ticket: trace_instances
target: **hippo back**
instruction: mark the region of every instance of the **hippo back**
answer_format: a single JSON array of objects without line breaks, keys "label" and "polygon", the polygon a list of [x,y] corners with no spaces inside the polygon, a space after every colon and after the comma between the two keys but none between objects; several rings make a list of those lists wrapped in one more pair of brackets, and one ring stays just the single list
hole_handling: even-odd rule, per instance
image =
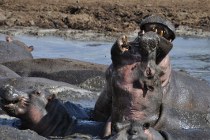
[{"label": "hippo back", "polygon": [[209,128],[210,126],[210,116],[209,118],[210,110],[210,87],[208,83],[206,81],[197,79],[194,78],[185,73],[172,71],[172,74],[169,87],[168,92],[164,94],[164,97],[162,103],[161,114],[158,122],[155,127],[155,128],[164,130],[175,129],[192,129]]},{"label": "hippo back", "polygon": [[0,41],[0,63],[6,62],[15,61],[26,59],[30,59],[34,58],[32,56],[32,54],[22,47],[19,46],[15,44],[3,41]]}]

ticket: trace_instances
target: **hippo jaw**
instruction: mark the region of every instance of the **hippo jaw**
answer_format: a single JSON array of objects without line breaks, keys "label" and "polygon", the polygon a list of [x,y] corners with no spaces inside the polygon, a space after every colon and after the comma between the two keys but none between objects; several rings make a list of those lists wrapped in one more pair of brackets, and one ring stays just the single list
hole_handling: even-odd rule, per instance
[{"label": "hippo jaw", "polygon": [[113,66],[117,68],[118,67],[120,67],[124,65],[132,64],[132,63],[141,61],[141,56],[138,52],[136,47],[132,47],[134,46],[128,42],[127,36],[123,35],[122,36],[117,39],[117,40],[113,45],[111,49],[111,57]]},{"label": "hippo jaw", "polygon": [[8,85],[4,85],[0,90],[0,96],[2,99],[1,101],[3,105],[2,108],[6,110],[7,113],[13,116],[18,116],[25,113],[27,109],[27,105],[28,107],[30,100],[29,102],[29,98],[28,94],[24,93],[25,92],[18,91],[12,86]]},{"label": "hippo jaw", "polygon": [[172,48],[173,46],[172,42],[175,38],[175,28],[173,24],[170,21],[159,16],[151,15],[153,16],[149,16],[145,18],[144,18],[140,24],[140,29],[139,36],[145,35],[143,34],[151,31],[156,33],[159,37],[161,41],[160,40],[160,44],[157,50],[156,63],[159,64],[162,60],[169,52]]},{"label": "hippo jaw", "polygon": [[46,106],[49,100],[52,99],[52,96],[47,97],[45,93],[42,92],[44,91],[36,90],[29,93],[22,92],[17,90],[12,86],[8,85],[4,85],[0,90],[1,91],[0,95],[2,99],[2,107],[9,115],[17,117],[27,121],[28,122],[34,124],[38,123],[41,118],[47,113],[45,109]]},{"label": "hippo jaw", "polygon": [[[1,88],[0,89],[0,93],[2,105],[3,110],[12,116],[14,116],[20,118],[22,123],[21,125],[21,129],[30,129],[35,131],[39,134],[43,136],[64,136],[66,133],[70,133],[71,128],[74,122],[74,118],[70,117],[66,109],[63,105],[59,100],[55,98],[55,95],[50,93],[47,89],[45,90],[37,90],[27,93],[22,92],[18,91],[12,86],[7,85]],[[7,95],[8,91],[10,94],[9,96]]]},{"label": "hippo jaw", "polygon": [[141,33],[151,31],[153,31],[167,39],[167,40],[172,41],[174,40],[176,36],[175,33],[175,28],[173,24],[168,20],[159,16],[155,15],[150,15],[152,16],[148,16],[143,19],[140,24]]}]

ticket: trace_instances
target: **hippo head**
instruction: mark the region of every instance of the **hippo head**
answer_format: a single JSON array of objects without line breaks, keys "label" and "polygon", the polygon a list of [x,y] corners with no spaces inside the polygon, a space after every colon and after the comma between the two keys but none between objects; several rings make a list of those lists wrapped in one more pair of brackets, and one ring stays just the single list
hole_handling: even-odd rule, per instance
[{"label": "hippo head", "polygon": [[45,108],[48,103],[49,100],[53,99],[55,95],[49,94],[47,91],[43,90],[39,90],[31,91],[28,93],[16,90],[13,86],[9,85],[4,85],[4,86],[0,88],[0,94],[2,107],[9,115],[14,116],[26,121],[28,123],[35,124],[39,122],[46,113],[46,112]]},{"label": "hippo head", "polygon": [[139,121],[126,121],[128,122],[118,123],[115,125],[116,131],[116,133],[112,135],[109,139],[110,140],[151,140],[155,139],[158,140],[162,140],[166,139],[160,134],[162,133],[158,131],[151,127],[149,123],[143,123]]},{"label": "hippo head", "polygon": [[74,118],[70,117],[66,109],[63,104],[60,100],[56,99],[55,94],[51,94],[50,89],[41,89],[30,91],[24,92],[16,90],[13,86],[7,85],[4,86],[0,88],[0,93],[1,101],[0,101],[2,109],[10,115],[16,117],[20,118],[22,123],[21,125],[21,129],[29,129],[33,130],[39,134],[43,136],[64,136],[66,133],[68,127],[72,127],[71,126],[74,121]]},{"label": "hippo head", "polygon": [[111,138],[108,140],[147,140],[148,138],[148,134],[147,136],[146,132],[149,128],[150,127],[148,123],[142,124],[141,122],[137,121],[126,121],[128,122],[116,123],[115,127],[116,131],[115,132],[117,133],[113,134],[112,134]]}]

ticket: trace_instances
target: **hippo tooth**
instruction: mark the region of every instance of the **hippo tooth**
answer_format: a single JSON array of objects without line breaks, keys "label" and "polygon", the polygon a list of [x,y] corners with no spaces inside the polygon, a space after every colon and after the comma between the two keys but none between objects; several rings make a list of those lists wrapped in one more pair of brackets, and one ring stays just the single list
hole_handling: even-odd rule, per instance
[{"label": "hippo tooth", "polygon": [[162,30],[161,29],[160,36],[163,36],[164,31]]},{"label": "hippo tooth", "polygon": [[168,40],[171,42],[172,42],[172,39]]},{"label": "hippo tooth", "polygon": [[122,52],[128,51],[128,49],[126,48],[122,48]]},{"label": "hippo tooth", "polygon": [[157,33],[157,29],[155,29],[156,34]]},{"label": "hippo tooth", "polygon": [[145,32],[146,31],[142,30],[142,34],[145,34]]},{"label": "hippo tooth", "polygon": [[128,39],[127,40],[127,36],[124,35],[122,38],[123,44],[126,44]]}]

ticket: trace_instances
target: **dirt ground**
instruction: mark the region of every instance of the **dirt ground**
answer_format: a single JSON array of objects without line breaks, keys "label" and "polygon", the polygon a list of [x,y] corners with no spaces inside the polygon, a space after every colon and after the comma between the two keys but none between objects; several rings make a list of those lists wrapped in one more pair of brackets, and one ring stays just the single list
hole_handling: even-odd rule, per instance
[{"label": "dirt ground", "polygon": [[138,29],[138,25],[143,17],[149,14],[157,14],[165,17],[171,20],[177,27],[181,25],[190,27],[194,29],[201,29],[204,31],[210,31],[210,0],[141,0],[104,0],[106,1],[98,0],[49,0],[45,1],[41,0],[0,0],[0,28],[2,29],[6,28],[23,27],[38,27],[46,29],[68,29],[91,30],[102,33],[107,32],[131,32]]}]

